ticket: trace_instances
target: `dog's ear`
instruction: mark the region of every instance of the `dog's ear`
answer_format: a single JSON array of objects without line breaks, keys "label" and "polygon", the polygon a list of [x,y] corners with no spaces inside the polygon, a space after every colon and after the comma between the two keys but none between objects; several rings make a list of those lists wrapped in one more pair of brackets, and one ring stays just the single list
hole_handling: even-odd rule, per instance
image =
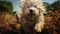
[{"label": "dog's ear", "polygon": [[47,13],[47,12],[46,10],[43,14],[45,17]]},{"label": "dog's ear", "polygon": [[39,13],[47,14],[47,11],[43,8],[41,8],[37,9],[41,12]]},{"label": "dog's ear", "polygon": [[23,10],[23,14],[26,14],[29,10],[28,9],[28,5],[29,4],[25,3],[22,10]]}]

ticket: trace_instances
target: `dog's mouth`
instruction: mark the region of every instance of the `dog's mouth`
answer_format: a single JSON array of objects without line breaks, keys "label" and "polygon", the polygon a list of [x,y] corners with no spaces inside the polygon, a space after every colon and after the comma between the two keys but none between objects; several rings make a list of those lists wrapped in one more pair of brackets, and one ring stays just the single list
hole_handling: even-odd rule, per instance
[{"label": "dog's mouth", "polygon": [[35,14],[33,13],[29,13],[28,16],[30,20],[34,20],[35,18]]}]

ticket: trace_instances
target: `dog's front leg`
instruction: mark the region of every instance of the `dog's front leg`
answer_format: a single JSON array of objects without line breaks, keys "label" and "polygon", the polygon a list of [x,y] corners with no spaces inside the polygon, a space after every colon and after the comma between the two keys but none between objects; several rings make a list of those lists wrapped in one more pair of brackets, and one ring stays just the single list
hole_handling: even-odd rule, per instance
[{"label": "dog's front leg", "polygon": [[39,18],[39,22],[36,24],[34,29],[38,32],[41,32],[44,27],[43,28],[44,24],[44,17],[42,13],[41,16]]}]

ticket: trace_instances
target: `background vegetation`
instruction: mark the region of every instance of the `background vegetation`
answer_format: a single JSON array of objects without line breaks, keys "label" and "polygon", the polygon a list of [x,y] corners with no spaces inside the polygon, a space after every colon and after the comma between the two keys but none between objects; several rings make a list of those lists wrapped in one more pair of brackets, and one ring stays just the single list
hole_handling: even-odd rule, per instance
[{"label": "background vegetation", "polygon": [[11,2],[7,1],[0,1],[0,12],[7,12],[12,13],[13,11],[13,7]]},{"label": "background vegetation", "polygon": [[51,4],[50,4],[46,2],[44,2],[44,3],[46,7],[47,11],[50,10],[55,10],[60,9],[60,1],[58,0],[56,1]]}]

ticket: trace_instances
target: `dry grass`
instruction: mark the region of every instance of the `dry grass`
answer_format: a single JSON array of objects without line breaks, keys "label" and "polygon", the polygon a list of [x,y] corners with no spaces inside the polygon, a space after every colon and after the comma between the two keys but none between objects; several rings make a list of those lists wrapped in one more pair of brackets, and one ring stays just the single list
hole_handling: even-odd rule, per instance
[{"label": "dry grass", "polygon": [[[3,34],[10,34],[14,33],[12,34],[20,34],[20,29],[21,25],[18,23],[17,22],[16,18],[13,16],[9,14],[1,14],[0,17],[0,33]],[[53,11],[48,11],[48,12],[45,17],[45,27],[41,33],[42,34],[60,34],[60,12],[59,11],[51,12]],[[8,32],[9,33],[7,33],[7,32]],[[40,33],[39,32],[39,34],[40,34]],[[12,32],[12,33],[11,33],[11,32]]]},{"label": "dry grass", "polygon": [[60,34],[60,15],[59,11],[54,11],[56,12],[49,11],[45,17],[45,29],[43,29],[48,31],[48,34]]},{"label": "dry grass", "polygon": [[5,14],[1,14],[0,17],[0,31],[2,32],[6,31],[5,32],[9,31],[13,31],[17,32],[20,28],[21,25],[20,24],[16,22],[16,18],[11,15],[7,13]]}]

